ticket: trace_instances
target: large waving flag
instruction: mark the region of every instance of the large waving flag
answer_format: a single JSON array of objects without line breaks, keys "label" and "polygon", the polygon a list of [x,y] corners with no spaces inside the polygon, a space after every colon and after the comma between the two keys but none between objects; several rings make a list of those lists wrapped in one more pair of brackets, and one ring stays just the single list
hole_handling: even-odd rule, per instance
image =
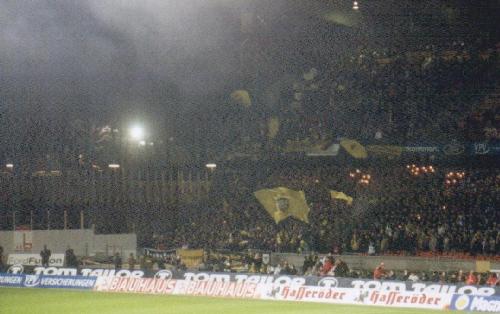
[{"label": "large waving flag", "polygon": [[275,221],[277,223],[289,217],[294,217],[306,223],[309,223],[308,216],[310,209],[306,202],[305,193],[302,191],[295,191],[282,187],[278,187],[273,189],[264,189],[254,192],[255,196]]},{"label": "large waving flag", "polygon": [[273,139],[278,135],[280,127],[280,121],[277,117],[273,117],[268,120],[268,135],[267,133],[268,138],[272,140]]},{"label": "large waving flag", "polygon": [[331,190],[330,192],[332,200],[333,199],[337,199],[346,201],[348,205],[352,205],[353,201],[353,198],[350,196],[349,196],[342,192]]},{"label": "large waving flag", "polygon": [[247,108],[251,107],[252,103],[250,95],[248,91],[246,90],[236,90],[232,92],[230,96],[233,101],[238,104],[243,106],[243,107]]},{"label": "large waving flag", "polygon": [[340,145],[353,157],[357,159],[364,159],[368,157],[367,152],[364,146],[359,143],[358,141],[349,139],[345,139],[340,141]]}]

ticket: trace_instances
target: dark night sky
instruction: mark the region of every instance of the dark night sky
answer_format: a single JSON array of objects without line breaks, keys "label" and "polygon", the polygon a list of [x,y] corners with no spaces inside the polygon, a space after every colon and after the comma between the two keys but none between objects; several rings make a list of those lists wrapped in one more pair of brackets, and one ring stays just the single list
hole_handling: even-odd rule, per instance
[{"label": "dark night sky", "polygon": [[[97,1],[93,0],[73,1],[16,1],[0,1],[0,54],[2,106],[31,107],[36,103],[53,114],[63,108],[73,112],[74,106],[93,104],[92,110],[131,108],[150,103],[160,103],[171,96],[164,92],[176,89],[183,94],[198,94],[222,88],[237,69],[237,37],[239,33],[238,15],[231,12],[232,8],[219,1]],[[65,103],[61,108],[54,104]]]}]

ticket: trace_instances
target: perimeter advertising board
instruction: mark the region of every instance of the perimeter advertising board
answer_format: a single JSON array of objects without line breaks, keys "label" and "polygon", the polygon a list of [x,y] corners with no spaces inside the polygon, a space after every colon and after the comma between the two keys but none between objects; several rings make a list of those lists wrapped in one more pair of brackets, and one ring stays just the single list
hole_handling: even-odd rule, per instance
[{"label": "perimeter advertising board", "polygon": [[82,289],[93,289],[96,281],[96,277],[70,276],[49,276],[37,275],[15,274],[10,274],[0,273],[0,286],[13,287],[36,288],[59,288]]},{"label": "perimeter advertising board", "polygon": [[[7,265],[14,265],[35,266],[42,266],[40,254],[18,253],[13,254],[8,254]],[[64,261],[65,255],[63,254],[55,253],[50,256],[49,261],[49,265],[54,266],[64,266]]]},{"label": "perimeter advertising board", "polygon": [[491,296],[489,297],[478,296],[462,295],[454,295],[451,301],[450,309],[454,310],[465,311],[487,312],[492,313],[500,313],[500,297]]},{"label": "perimeter advertising board", "polygon": [[[474,286],[461,283],[451,284],[444,284],[429,282],[420,282],[384,281],[346,278],[307,276],[269,275],[237,273],[184,272],[164,269],[157,271],[147,271],[137,270],[131,271],[124,269],[120,270],[108,269],[96,269],[86,268],[77,270],[73,268],[43,267],[36,267],[30,271],[32,274],[41,275],[56,275],[60,276],[73,275],[103,277],[115,277],[154,278],[183,280],[188,281],[218,281],[244,283],[285,285],[296,286],[314,286],[334,288],[352,288],[368,292],[375,291],[384,292],[388,291],[403,292],[409,292],[431,294],[465,294],[483,296],[496,296],[500,297],[500,287]],[[22,273],[22,267],[11,266],[12,273]],[[21,267],[21,271],[17,270]]]},{"label": "perimeter advertising board", "polygon": [[[54,267],[46,268],[36,267],[37,274],[0,274],[0,286],[16,287],[63,288],[91,289],[106,292],[141,293],[150,294],[203,296],[305,302],[363,305],[443,310],[448,309],[493,312],[500,310],[500,296],[495,288],[489,287],[458,285],[444,285],[432,283],[416,283],[351,279],[326,277],[274,276],[247,274],[192,272],[178,272],[167,270],[160,270],[152,275],[147,272],[114,271],[99,269],[94,270],[86,269],[80,271],[86,275],[71,275],[77,271]],[[96,273],[102,274],[96,277],[88,275]]]}]

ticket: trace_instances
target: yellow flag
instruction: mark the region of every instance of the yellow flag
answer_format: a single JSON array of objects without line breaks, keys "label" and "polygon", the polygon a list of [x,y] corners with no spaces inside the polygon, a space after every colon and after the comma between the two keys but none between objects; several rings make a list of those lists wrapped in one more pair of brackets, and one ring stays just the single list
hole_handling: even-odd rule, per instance
[{"label": "yellow flag", "polygon": [[302,191],[295,191],[282,187],[278,187],[273,189],[264,189],[254,192],[255,196],[275,221],[277,223],[289,217],[294,217],[304,222],[308,223],[308,214],[310,209],[306,202],[305,193]]},{"label": "yellow flag", "polygon": [[277,135],[279,131],[280,127],[280,121],[277,117],[273,117],[268,120],[268,134],[267,134],[269,139],[274,139]]},{"label": "yellow flag", "polygon": [[340,140],[340,145],[352,156],[357,159],[363,159],[367,158],[367,153],[365,147],[355,140],[345,139],[341,141]]},{"label": "yellow flag", "polygon": [[200,249],[195,250],[191,249],[177,249],[176,253],[181,259],[184,264],[188,267],[197,267],[202,263],[204,255],[204,250]]},{"label": "yellow flag", "polygon": [[330,192],[332,200],[333,199],[338,199],[346,201],[348,205],[352,205],[353,201],[353,198],[349,196],[342,192],[331,190]]},{"label": "yellow flag", "polygon": [[323,17],[326,21],[330,23],[337,24],[349,27],[355,27],[360,24],[361,20],[360,16],[358,13],[357,15],[355,10],[334,10],[336,11],[327,12],[327,13],[323,15]]},{"label": "yellow flag", "polygon": [[234,102],[235,102],[247,108],[251,106],[252,104],[250,96],[248,91],[246,90],[236,90],[230,94],[231,98]]},{"label": "yellow flag", "polygon": [[224,197],[222,205],[222,209],[225,211],[229,211],[230,209],[230,205],[226,199]]}]

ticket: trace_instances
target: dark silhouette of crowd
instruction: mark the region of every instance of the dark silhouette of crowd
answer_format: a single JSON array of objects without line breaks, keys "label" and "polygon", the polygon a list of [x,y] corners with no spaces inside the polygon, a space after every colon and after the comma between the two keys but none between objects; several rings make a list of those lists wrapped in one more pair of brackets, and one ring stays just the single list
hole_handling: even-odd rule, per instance
[{"label": "dark silhouette of crowd", "polygon": [[[271,171],[270,175],[260,180],[253,175],[235,174],[229,175],[220,182],[219,190],[212,191],[222,201],[213,207],[205,205],[193,206],[182,212],[186,216],[176,228],[155,243],[167,243],[171,248],[178,247],[221,249],[240,251],[251,249],[304,253],[313,251],[339,253],[346,252],[364,254],[447,255],[460,257],[479,256],[498,258],[500,251],[499,213],[497,209],[500,202],[500,172],[496,170],[481,170],[461,171],[454,169],[433,167],[433,173],[415,175],[404,166],[372,167],[348,170],[341,167],[321,167],[306,171],[301,168]],[[277,225],[253,196],[255,189],[283,186],[304,191],[310,207],[309,224],[290,218]],[[352,206],[341,200],[330,200],[329,189],[343,190],[354,198]],[[349,175],[357,171],[370,174],[371,179],[368,185]],[[460,174],[460,178],[449,181],[450,173]]]},{"label": "dark silhouette of crowd", "polygon": [[[457,39],[448,44],[434,44],[422,45],[410,51],[361,46],[350,58],[340,58],[336,60],[318,60],[317,64],[305,68],[286,82],[277,101],[279,110],[267,110],[258,104],[247,108],[234,108],[234,121],[245,121],[252,114],[255,127],[249,127],[247,123],[235,124],[230,128],[222,128],[221,133],[227,133],[227,142],[233,144],[232,152],[258,154],[269,150],[283,152],[304,151],[312,146],[325,144],[342,137],[355,138],[364,143],[378,144],[435,143],[482,141],[498,141],[500,100],[498,96],[499,64],[499,44],[491,43],[487,46]],[[263,99],[259,93],[266,91],[256,90],[255,99]],[[235,134],[244,134],[245,141],[240,138],[234,139]],[[254,111],[264,111],[257,115]]]}]

